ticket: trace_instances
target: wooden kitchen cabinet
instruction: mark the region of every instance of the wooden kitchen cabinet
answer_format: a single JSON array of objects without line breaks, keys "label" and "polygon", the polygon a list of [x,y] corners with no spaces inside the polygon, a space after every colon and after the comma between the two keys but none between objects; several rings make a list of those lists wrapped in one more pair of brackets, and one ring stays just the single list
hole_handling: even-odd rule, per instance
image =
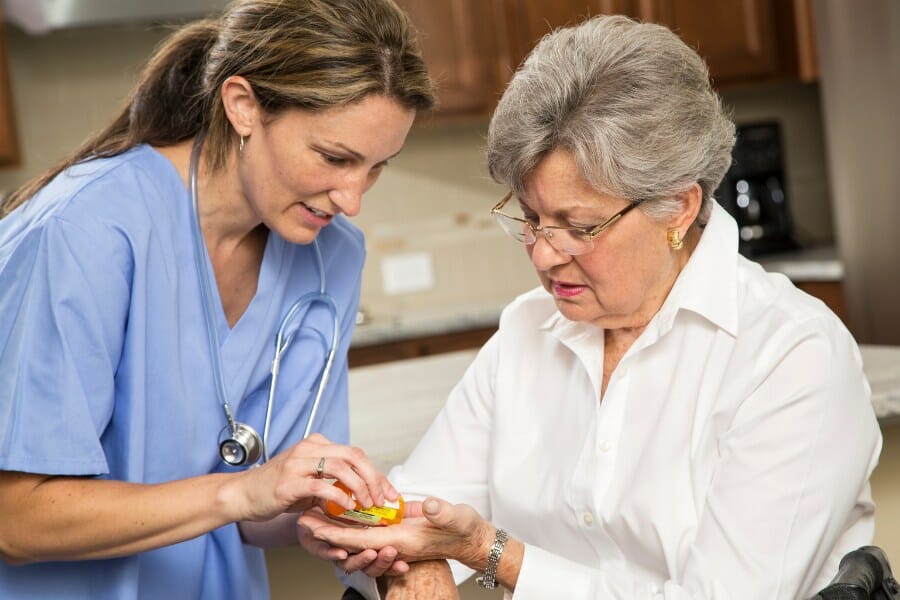
[{"label": "wooden kitchen cabinet", "polygon": [[497,6],[488,0],[398,0],[398,4],[407,12],[417,29],[424,59],[437,85],[438,104],[436,115],[443,119],[464,116],[489,114],[498,100],[506,80],[504,55],[500,47],[505,28],[498,18]]},{"label": "wooden kitchen cabinet", "polygon": [[794,281],[796,287],[819,299],[827,305],[841,320],[844,324],[849,326],[848,315],[842,283],[839,281]]},{"label": "wooden kitchen cabinet", "polygon": [[707,61],[712,79],[718,87],[758,81],[785,79],[813,80],[817,77],[811,0],[718,0],[711,2],[696,0],[638,0],[637,17],[642,20],[666,25],[677,33]]},{"label": "wooden kitchen cabinet", "polygon": [[438,84],[439,105],[436,115],[438,119],[469,115],[488,116],[516,68],[540,39],[555,28],[578,23],[588,17],[603,14],[622,14],[644,21],[661,23],[671,28],[706,59],[715,85],[721,87],[757,82],[791,79],[811,82],[818,77],[811,0],[610,0],[398,0],[418,28],[425,59]]},{"label": "wooden kitchen cabinet", "polygon": [[0,13],[0,166],[10,166],[19,164],[19,156],[18,141],[12,101],[12,95],[8,70],[8,59],[5,40],[5,31],[3,18]]},{"label": "wooden kitchen cabinet", "polygon": [[636,0],[503,0],[503,12],[507,30],[507,43],[508,61],[513,70],[519,65],[542,37],[556,28],[579,23],[587,18],[603,14],[621,14],[629,16],[636,16]]}]

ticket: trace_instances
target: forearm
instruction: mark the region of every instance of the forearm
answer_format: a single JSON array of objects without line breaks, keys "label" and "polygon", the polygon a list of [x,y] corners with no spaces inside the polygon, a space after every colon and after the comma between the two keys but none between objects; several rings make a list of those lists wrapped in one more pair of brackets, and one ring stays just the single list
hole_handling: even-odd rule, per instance
[{"label": "forearm", "polygon": [[43,476],[3,471],[0,475],[0,553],[7,562],[18,564],[40,561],[112,558],[154,549],[194,538],[240,518],[231,513],[228,482],[233,476],[224,474],[208,475],[154,485],[147,485],[97,479]]},{"label": "forearm", "polygon": [[423,561],[410,564],[410,570],[405,574],[398,576],[384,576],[378,578],[378,591],[384,600],[392,600],[398,598],[426,598],[430,600],[455,600],[459,598],[457,587],[449,566],[445,559]]}]

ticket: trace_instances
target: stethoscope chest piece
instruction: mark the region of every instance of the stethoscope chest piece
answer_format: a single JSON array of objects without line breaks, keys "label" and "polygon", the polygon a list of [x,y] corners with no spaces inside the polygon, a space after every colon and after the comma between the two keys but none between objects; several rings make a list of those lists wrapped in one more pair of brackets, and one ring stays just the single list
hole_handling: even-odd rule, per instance
[{"label": "stethoscope chest piece", "polygon": [[224,427],[219,435],[219,450],[222,460],[229,465],[234,466],[253,465],[260,459],[262,452],[262,442],[258,433],[251,427],[243,423],[235,422],[234,430],[229,426]]}]

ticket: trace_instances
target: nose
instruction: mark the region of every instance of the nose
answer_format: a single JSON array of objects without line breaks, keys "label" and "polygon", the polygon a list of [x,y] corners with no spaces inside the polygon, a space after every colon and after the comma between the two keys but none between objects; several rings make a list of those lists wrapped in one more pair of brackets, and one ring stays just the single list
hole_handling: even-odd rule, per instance
[{"label": "nose", "polygon": [[564,252],[557,250],[551,243],[544,231],[538,231],[535,242],[527,246],[529,255],[533,264],[538,271],[543,271],[566,263],[572,260],[572,256]]},{"label": "nose", "polygon": [[371,185],[366,178],[354,175],[346,178],[338,185],[328,192],[329,198],[340,210],[344,214],[350,217],[358,216],[361,206],[361,200],[363,195]]}]

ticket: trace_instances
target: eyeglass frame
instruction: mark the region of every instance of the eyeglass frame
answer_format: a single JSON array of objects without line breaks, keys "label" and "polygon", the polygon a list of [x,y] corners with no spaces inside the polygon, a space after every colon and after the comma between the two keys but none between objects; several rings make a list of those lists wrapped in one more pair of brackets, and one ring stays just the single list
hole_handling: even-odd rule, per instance
[{"label": "eyeglass frame", "polygon": [[[593,239],[612,225],[634,208],[641,204],[640,200],[630,202],[630,204],[598,225],[584,227],[572,226],[534,226],[526,220],[504,213],[501,210],[513,196],[514,192],[508,192],[491,210],[489,214],[502,216],[522,223],[528,227],[533,233],[535,240],[532,244],[536,243],[538,238],[537,232],[541,232],[553,248],[571,256],[575,255],[558,248],[551,242],[553,230],[561,230],[576,231],[589,235],[593,250]],[[522,243],[528,244],[522,239]]]}]

